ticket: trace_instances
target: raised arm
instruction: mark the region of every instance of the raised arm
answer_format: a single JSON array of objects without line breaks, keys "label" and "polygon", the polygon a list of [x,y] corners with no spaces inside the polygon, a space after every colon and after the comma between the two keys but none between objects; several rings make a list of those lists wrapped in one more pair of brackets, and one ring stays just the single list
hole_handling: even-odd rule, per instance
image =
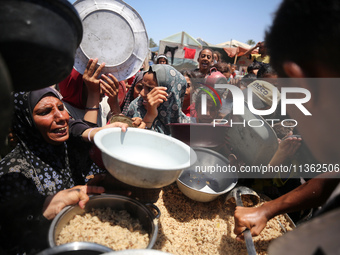
[{"label": "raised arm", "polygon": [[244,54],[245,56],[249,56],[253,50],[254,50],[259,47],[262,42],[258,42],[255,46],[247,50]]},{"label": "raised arm", "polygon": [[101,101],[100,94],[100,81],[99,77],[102,70],[105,66],[105,63],[103,63],[97,68],[98,59],[90,59],[87,65],[83,75],[83,80],[86,86],[87,93],[86,104],[84,119],[85,120],[92,123],[96,123],[97,125],[99,107],[100,99]]}]

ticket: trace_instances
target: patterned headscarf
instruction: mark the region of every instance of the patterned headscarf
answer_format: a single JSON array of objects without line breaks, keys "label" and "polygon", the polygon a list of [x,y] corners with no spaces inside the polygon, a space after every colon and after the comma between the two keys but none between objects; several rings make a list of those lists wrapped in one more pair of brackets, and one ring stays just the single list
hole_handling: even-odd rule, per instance
[{"label": "patterned headscarf", "polygon": [[[167,88],[166,92],[168,93],[168,100],[162,103],[158,108],[158,115],[154,121],[152,127],[152,129],[158,132],[170,135],[170,128],[166,124],[173,123],[177,123],[188,122],[188,119],[182,111],[182,106],[187,85],[185,77],[173,67],[169,65],[163,65],[159,64],[150,66],[149,72],[154,72],[156,76],[157,82],[159,87],[165,87]],[[132,117],[138,117],[143,118],[147,112],[143,104],[143,98],[138,96],[130,105],[128,111],[127,116]]]},{"label": "patterned headscarf", "polygon": [[[60,145],[53,145],[46,142],[39,131],[36,127],[33,118],[32,113],[35,106],[45,95],[50,95],[60,99],[58,94],[53,88],[46,88],[30,92],[20,92],[14,94],[14,118],[12,123],[13,127],[12,129],[18,139],[18,143],[14,150],[5,157],[0,163],[0,170],[1,184],[5,174],[12,173],[19,173],[32,180],[37,188],[39,193],[43,195],[51,195],[61,190],[67,189],[72,187],[76,184],[84,183],[84,178],[81,171],[72,168],[70,165],[76,165],[75,161],[75,157],[71,156],[68,151],[68,147],[72,146],[70,139]],[[0,189],[4,188],[4,183]],[[21,182],[19,185],[24,186]]]},{"label": "patterned headscarf", "polygon": [[134,89],[136,84],[140,82],[143,78],[144,73],[145,72],[141,71],[137,73],[130,88],[129,89],[124,100],[122,108],[122,114],[126,115],[127,114],[130,103],[134,100]]}]

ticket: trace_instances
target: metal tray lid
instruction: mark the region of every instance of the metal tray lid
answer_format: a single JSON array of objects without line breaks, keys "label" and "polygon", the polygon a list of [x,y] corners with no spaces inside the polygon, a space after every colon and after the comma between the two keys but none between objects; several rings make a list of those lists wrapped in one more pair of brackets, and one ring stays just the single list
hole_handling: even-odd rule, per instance
[{"label": "metal tray lid", "polygon": [[98,63],[106,63],[105,67],[101,73],[111,73],[120,81],[124,80],[131,77],[139,71],[148,53],[148,36],[142,19],[136,10],[121,0],[78,0],[73,4],[78,12],[83,24],[83,39],[76,52],[75,58],[74,67],[79,73],[83,74],[89,59],[92,58],[98,58]]}]

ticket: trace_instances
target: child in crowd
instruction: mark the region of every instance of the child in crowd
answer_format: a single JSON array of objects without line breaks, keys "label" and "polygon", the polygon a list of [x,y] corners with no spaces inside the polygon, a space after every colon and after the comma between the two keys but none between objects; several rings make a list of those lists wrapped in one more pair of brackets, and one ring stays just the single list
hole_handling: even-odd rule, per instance
[{"label": "child in crowd", "polygon": [[161,54],[157,56],[156,60],[156,64],[169,64],[168,61],[168,59],[166,55],[162,54]]},{"label": "child in crowd", "polygon": [[214,51],[213,54],[213,62],[214,64],[218,63],[222,61],[221,58],[221,53],[218,51]]},{"label": "child in crowd", "polygon": [[144,76],[142,81],[143,87],[138,98],[131,102],[127,114],[128,117],[141,117],[145,123],[147,128],[165,134],[170,135],[170,127],[166,124],[188,122],[189,118],[182,112],[182,106],[185,94],[187,83],[183,75],[174,68],[169,65],[156,65],[151,66],[148,72]]},{"label": "child in crowd", "polygon": [[192,90],[191,79],[193,76],[191,71],[188,71],[184,70],[186,71],[181,71],[181,73],[185,78],[186,79],[187,85],[183,102],[182,110],[183,112],[186,116],[190,117],[191,112],[190,109],[192,108],[191,105],[191,94]]},{"label": "child in crowd", "polygon": [[226,78],[228,83],[229,81],[230,83],[231,77],[230,79],[231,75],[231,72],[228,64],[224,62],[219,62],[213,65],[213,67],[217,69],[217,71],[221,72]]}]

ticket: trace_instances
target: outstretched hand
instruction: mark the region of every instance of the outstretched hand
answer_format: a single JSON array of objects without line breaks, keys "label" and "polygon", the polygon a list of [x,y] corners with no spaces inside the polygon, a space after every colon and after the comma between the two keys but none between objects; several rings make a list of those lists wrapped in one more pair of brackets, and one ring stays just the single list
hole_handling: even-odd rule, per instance
[{"label": "outstretched hand", "polygon": [[100,86],[101,88],[105,93],[108,97],[108,104],[110,105],[111,111],[111,112],[118,113],[119,105],[118,97],[119,91],[119,82],[115,76],[110,73],[106,75],[102,74],[102,79],[100,79]]},{"label": "outstretched hand", "polygon": [[54,195],[46,198],[43,208],[43,213],[44,217],[50,220],[54,218],[63,208],[69,205],[74,205],[78,203],[82,210],[85,206],[85,205],[89,200],[88,194],[99,194],[105,192],[105,189],[102,187],[94,186],[80,185],[72,188],[60,191]]},{"label": "outstretched hand", "polygon": [[292,133],[291,131],[289,134],[282,139],[279,143],[278,149],[277,150],[271,160],[269,164],[270,165],[277,166],[285,163],[285,161],[292,158],[296,153],[299,148],[300,148],[302,139],[297,137],[291,137]]}]

